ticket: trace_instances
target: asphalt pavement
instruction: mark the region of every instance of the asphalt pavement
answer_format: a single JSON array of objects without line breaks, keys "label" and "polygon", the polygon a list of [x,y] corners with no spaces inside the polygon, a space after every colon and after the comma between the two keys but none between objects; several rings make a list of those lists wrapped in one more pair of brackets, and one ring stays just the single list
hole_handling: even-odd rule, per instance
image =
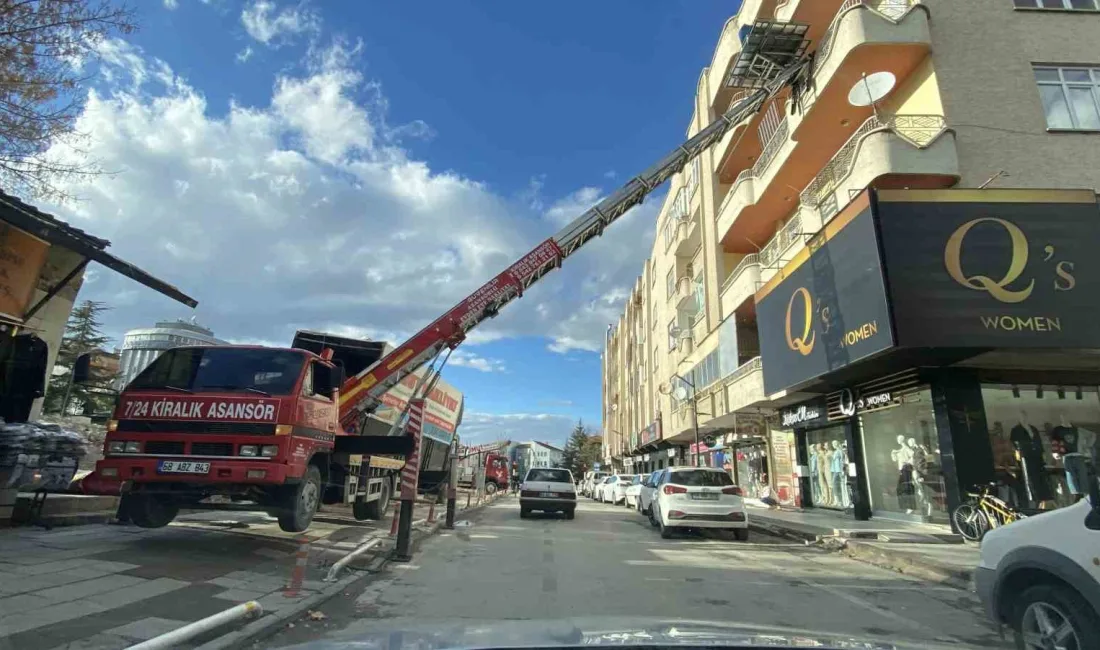
[{"label": "asphalt pavement", "polygon": [[257,641],[254,647],[283,647],[312,641],[374,638],[381,630],[413,632],[431,627],[443,629],[511,621],[608,623],[629,619],[699,621],[748,626],[755,630],[838,635],[866,640],[903,642],[950,647],[1005,647],[971,592],[913,578],[800,543],[753,532],[747,543],[691,534],[664,541],[646,519],[629,509],[581,499],[575,521],[549,515],[520,520],[517,498],[509,496],[459,522],[456,528],[426,540],[410,564],[390,564],[382,574],[325,603],[312,618],[300,618],[281,627],[277,635]]}]

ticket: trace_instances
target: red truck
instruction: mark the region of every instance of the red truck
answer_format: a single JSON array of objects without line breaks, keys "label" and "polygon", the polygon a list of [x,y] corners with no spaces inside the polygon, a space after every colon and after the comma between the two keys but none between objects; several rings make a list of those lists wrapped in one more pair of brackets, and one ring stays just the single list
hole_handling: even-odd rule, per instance
[{"label": "red truck", "polygon": [[[388,436],[403,404],[400,384],[383,397],[375,413],[358,418],[351,432],[340,425],[340,403],[347,372],[357,373],[382,357],[387,345],[311,332],[298,332],[291,349],[244,346],[183,347],[166,351],[124,388],[108,426],[104,460],[98,461],[93,481],[100,490],[123,494],[122,513],[140,527],[165,527],[181,509],[263,510],[276,517],[283,531],[305,531],[321,503],[350,503],[356,519],[380,519],[397,485],[395,480],[411,441],[405,436]],[[421,445],[421,486],[432,486],[442,479],[451,439],[461,418],[462,395],[439,383],[427,396],[426,429]]]},{"label": "red truck", "polygon": [[458,483],[463,486],[475,487],[476,480],[478,471],[483,468],[485,473],[485,490],[490,494],[499,490],[506,490],[510,483],[510,461],[504,452],[511,443],[506,441],[471,447],[460,447],[458,451],[458,460],[459,470]]}]

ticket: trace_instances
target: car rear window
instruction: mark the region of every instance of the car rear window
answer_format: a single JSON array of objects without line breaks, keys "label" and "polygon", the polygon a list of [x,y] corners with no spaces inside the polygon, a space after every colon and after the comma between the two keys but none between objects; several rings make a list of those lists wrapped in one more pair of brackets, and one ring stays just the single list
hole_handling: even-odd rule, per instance
[{"label": "car rear window", "polygon": [[679,485],[712,487],[733,485],[732,478],[726,473],[722,471],[688,470],[672,472],[668,482]]},{"label": "car rear window", "polygon": [[531,469],[527,477],[528,481],[556,482],[567,483],[572,483],[572,478],[568,470],[556,469]]}]

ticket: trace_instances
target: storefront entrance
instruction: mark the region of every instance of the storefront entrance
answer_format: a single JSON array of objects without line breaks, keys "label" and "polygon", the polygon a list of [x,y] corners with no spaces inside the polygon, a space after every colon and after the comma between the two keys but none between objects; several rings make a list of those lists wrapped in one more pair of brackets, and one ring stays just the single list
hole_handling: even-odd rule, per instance
[{"label": "storefront entrance", "polygon": [[823,428],[806,431],[806,456],[809,461],[809,470],[811,502],[815,507],[844,510],[851,506],[851,497],[846,486],[845,473],[847,465],[847,452],[844,425],[834,425]]}]

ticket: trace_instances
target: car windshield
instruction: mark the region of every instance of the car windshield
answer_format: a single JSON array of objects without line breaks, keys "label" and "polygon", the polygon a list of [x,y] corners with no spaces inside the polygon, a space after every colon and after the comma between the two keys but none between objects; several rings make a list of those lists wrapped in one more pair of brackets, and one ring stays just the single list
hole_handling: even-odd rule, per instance
[{"label": "car windshield", "polygon": [[668,482],[679,485],[690,486],[715,487],[733,485],[733,480],[727,473],[719,471],[703,470],[681,470],[683,471],[672,471]]},{"label": "car windshield", "polygon": [[189,392],[236,391],[268,395],[286,395],[292,391],[306,359],[302,353],[288,350],[245,348],[196,347],[171,349],[162,354],[128,385],[127,389],[164,389]]},{"label": "car windshield", "polygon": [[568,471],[563,469],[531,469],[527,477],[528,482],[529,481],[571,483],[572,479]]}]

